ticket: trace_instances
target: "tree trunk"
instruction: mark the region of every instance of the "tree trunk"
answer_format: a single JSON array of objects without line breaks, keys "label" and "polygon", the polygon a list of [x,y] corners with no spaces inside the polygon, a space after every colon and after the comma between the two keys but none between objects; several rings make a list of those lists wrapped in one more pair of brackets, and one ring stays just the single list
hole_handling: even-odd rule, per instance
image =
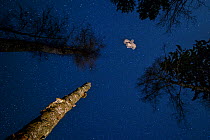
[{"label": "tree trunk", "polygon": [[56,98],[56,101],[53,102],[48,105],[45,109],[40,112],[42,114],[28,124],[22,128],[22,129],[8,137],[6,140],[36,140],[45,139],[49,134],[52,130],[64,116],[64,115],[74,107],[76,106],[75,104],[80,98],[84,98],[87,96],[86,92],[90,89],[91,85],[91,83],[87,83],[78,88],[73,92],[67,95],[62,98]]},{"label": "tree trunk", "polygon": [[84,52],[78,49],[73,47],[65,46],[61,48],[58,48],[35,42],[31,42],[22,40],[6,39],[0,38],[0,52],[23,52],[27,51],[31,52],[35,51],[44,52],[48,53],[61,55],[74,54],[83,54]]}]

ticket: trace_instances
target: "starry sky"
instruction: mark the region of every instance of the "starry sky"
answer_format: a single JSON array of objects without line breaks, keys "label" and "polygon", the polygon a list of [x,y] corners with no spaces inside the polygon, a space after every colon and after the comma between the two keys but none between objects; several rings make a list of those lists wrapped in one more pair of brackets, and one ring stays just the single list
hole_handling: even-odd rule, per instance
[{"label": "starry sky", "polygon": [[[86,82],[92,82],[92,87],[88,93],[88,97],[80,100],[75,108],[68,113],[54,129],[52,133],[48,136],[47,140],[65,140],[69,139],[82,140],[97,139],[101,140],[128,139],[171,139],[208,139],[210,136],[210,130],[209,126],[210,122],[210,110],[198,101],[191,101],[186,99],[186,122],[179,125],[173,115],[174,111],[169,102],[167,97],[163,97],[156,111],[154,111],[150,104],[144,103],[139,100],[140,93],[136,87],[137,80],[143,73],[145,68],[151,65],[157,57],[164,55],[162,48],[165,43],[167,52],[172,51],[176,49],[175,45],[179,45],[185,48],[191,48],[195,40],[208,39],[210,35],[210,13],[209,8],[203,7],[191,12],[196,16],[197,20],[194,24],[181,19],[182,24],[174,29],[171,33],[167,33],[165,28],[156,26],[157,21],[139,20],[137,13],[124,14],[116,11],[116,7],[108,0],[30,0],[18,0],[25,9],[31,7],[37,10],[47,7],[53,7],[61,17],[64,13],[69,15],[69,24],[82,25],[87,23],[91,24],[95,33],[101,36],[104,36],[103,40],[106,45],[101,51],[101,56],[96,62],[96,67],[93,69],[82,69],[77,67],[70,57],[63,57],[55,55],[48,55],[48,60],[44,60],[40,61],[29,52],[0,53],[1,69],[1,85],[0,124],[1,131],[0,135],[1,139],[15,132],[40,114],[38,112],[58,97],[62,97],[72,91]],[[0,12],[5,13],[7,10],[16,8],[16,0],[4,0],[0,5]],[[127,49],[123,42],[125,38],[130,39],[134,39],[137,46],[136,50]],[[210,7],[210,1],[206,1],[206,5]]]}]

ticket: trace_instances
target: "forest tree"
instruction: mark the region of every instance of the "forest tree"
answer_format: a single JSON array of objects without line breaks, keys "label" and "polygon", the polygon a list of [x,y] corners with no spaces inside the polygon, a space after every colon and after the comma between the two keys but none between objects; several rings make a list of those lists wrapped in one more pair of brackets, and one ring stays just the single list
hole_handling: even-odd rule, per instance
[{"label": "forest tree", "polygon": [[81,99],[79,98],[84,98],[88,95],[87,94],[86,92],[90,89],[91,85],[91,83],[85,83],[85,84],[78,88],[73,92],[67,95],[62,98],[56,98],[56,101],[53,102],[48,105],[45,109],[40,111],[40,113],[41,115],[36,118],[29,123],[20,130],[17,132],[6,138],[8,139],[5,140],[40,140],[44,139],[49,135],[52,130],[66,114],[69,111],[74,107],[76,106],[75,104]]},{"label": "forest tree", "polygon": [[38,52],[41,56],[41,53],[49,53],[61,55],[73,55],[75,63],[81,67],[85,67],[87,65],[93,68],[95,60],[96,60],[100,54],[100,50],[104,47],[103,40],[96,35],[93,30],[89,24],[84,26],[78,24],[79,27],[74,26],[69,24],[67,16],[60,16],[56,15],[56,11],[51,8],[40,10],[41,12],[34,11],[33,9],[29,10],[22,8],[19,4],[19,8],[15,10],[9,11],[4,15],[1,15],[0,22],[0,52],[21,52],[25,51],[32,52]]},{"label": "forest tree", "polygon": [[187,88],[191,89],[194,93],[194,98],[193,96],[192,101],[201,97],[208,100],[210,99],[210,38],[208,41],[202,40],[196,42],[192,49],[183,49],[178,44],[175,52],[170,52],[169,55],[164,58],[160,58],[155,61],[152,66],[147,68],[144,74],[139,79],[138,86],[140,87],[141,91],[144,95],[144,100],[152,100],[161,95],[164,90],[168,93],[168,91],[172,90],[178,87]]},{"label": "forest tree", "polygon": [[167,28],[167,31],[171,31],[172,27],[181,23],[180,20],[183,18],[189,20],[194,20],[194,18],[192,15],[192,11],[197,8],[206,4],[204,0],[137,0],[111,0],[112,3],[116,5],[117,9],[117,11],[119,10],[123,12],[121,13],[126,13],[133,12],[135,9],[138,14],[139,14],[139,18],[142,20],[148,19],[150,20],[154,20],[158,18],[159,18],[159,23],[157,24]]}]

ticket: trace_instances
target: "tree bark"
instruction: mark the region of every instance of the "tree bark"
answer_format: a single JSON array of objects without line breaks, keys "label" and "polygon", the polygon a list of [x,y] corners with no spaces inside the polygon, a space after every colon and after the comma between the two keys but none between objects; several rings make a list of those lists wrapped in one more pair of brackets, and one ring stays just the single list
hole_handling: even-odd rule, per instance
[{"label": "tree bark", "polygon": [[35,119],[25,126],[20,130],[14,134],[13,134],[5,139],[8,140],[38,140],[45,139],[49,134],[52,130],[64,116],[64,115],[74,107],[76,106],[75,104],[80,98],[84,98],[87,96],[86,92],[90,89],[91,85],[91,83],[85,83],[85,84],[78,88],[73,92],[67,95],[62,98],[56,98],[56,101],[53,102],[48,105],[45,109],[40,112],[42,114]]}]

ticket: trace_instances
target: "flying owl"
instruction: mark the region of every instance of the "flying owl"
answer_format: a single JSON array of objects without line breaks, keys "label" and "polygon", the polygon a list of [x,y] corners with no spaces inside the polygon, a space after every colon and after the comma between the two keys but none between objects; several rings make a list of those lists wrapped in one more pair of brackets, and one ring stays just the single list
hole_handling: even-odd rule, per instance
[{"label": "flying owl", "polygon": [[131,40],[125,39],[124,42],[125,45],[126,43],[127,48],[132,48],[134,50],[136,48],[136,44],[135,44],[133,39]]}]

